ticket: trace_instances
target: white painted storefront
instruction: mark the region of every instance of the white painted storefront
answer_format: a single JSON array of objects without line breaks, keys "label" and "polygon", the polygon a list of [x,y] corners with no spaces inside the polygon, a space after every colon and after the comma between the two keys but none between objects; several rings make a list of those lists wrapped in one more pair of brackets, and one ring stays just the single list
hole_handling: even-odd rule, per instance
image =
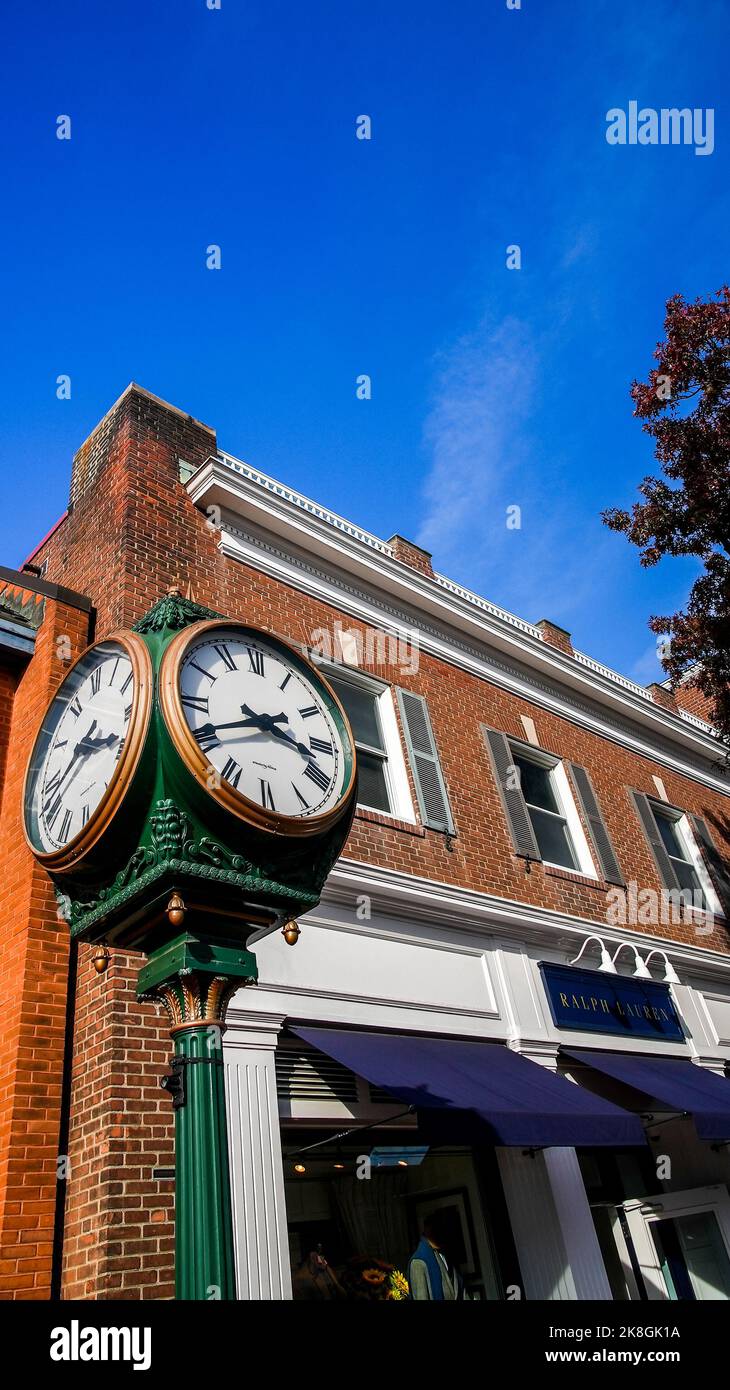
[{"label": "white painted storefront", "polygon": [[[679,981],[671,991],[685,1034],[684,1044],[557,1029],[553,1021],[537,962],[572,962],[596,924],[567,916],[342,860],[331,875],[322,903],[303,923],[301,940],[292,950],[277,932],[256,944],[260,983],[233,999],[225,1041],[239,1298],[286,1299],[292,1297],[291,1232],[308,1216],[324,1220],[325,1184],[297,1180],[290,1155],[298,1128],[323,1136],[379,1121],[379,1127],[364,1132],[363,1149],[388,1141],[385,1117],[403,1114],[403,1106],[354,1080],[347,1094],[318,1082],[288,1095],[280,1060],[278,1098],[275,1059],[292,1047],[288,1022],[499,1042],[583,1085],[582,1069],[559,1054],[560,1046],[683,1058],[723,1076],[730,1056],[730,960],[720,954],[625,929],[600,929],[611,954],[623,940],[645,959],[654,946],[665,953]],[[417,1208],[420,1191],[465,1191],[470,1208],[475,1297],[550,1300],[681,1297],[676,1262],[696,1298],[730,1297],[730,1219],[728,1146],[698,1140],[691,1118],[654,1108],[646,1125],[648,1141],[642,1162],[656,1177],[633,1188],[633,1159],[620,1156],[624,1189],[605,1198],[590,1189],[591,1158],[568,1148],[499,1148],[487,1188],[499,1182],[520,1272],[501,1270],[487,1231],[489,1196],[478,1154],[453,1152],[441,1160],[436,1150],[421,1169],[410,1170],[406,1205]],[[606,1081],[603,1095],[630,1109],[626,1090]],[[680,1253],[664,1259],[657,1221]],[[655,979],[664,980],[665,959],[657,954],[649,966]],[[622,973],[632,974],[636,957],[626,949]],[[580,964],[598,965],[590,946]]]}]

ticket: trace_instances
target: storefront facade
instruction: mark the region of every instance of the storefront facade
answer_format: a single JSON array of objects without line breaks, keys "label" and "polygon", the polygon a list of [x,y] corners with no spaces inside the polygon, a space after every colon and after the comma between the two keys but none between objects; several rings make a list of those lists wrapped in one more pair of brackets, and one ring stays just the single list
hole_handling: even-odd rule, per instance
[{"label": "storefront facade", "polygon": [[[400,1260],[408,1217],[445,1203],[464,1214],[467,1286],[475,1297],[574,1300],[729,1296],[728,1143],[699,1138],[695,1120],[678,1105],[621,1084],[574,1057],[681,1060],[724,1080],[729,1053],[730,981],[725,964],[692,948],[670,952],[680,984],[663,986],[664,960],[656,976],[676,1008],[683,1037],[673,1041],[555,1026],[541,963],[574,960],[590,935],[583,927],[534,913],[529,924],[518,909],[476,894],[446,895],[439,888],[349,866],[335,870],[326,902],[307,920],[297,952],[288,952],[277,937],[259,945],[262,985],[235,1001],[226,1043],[237,1203],[238,1270],[241,1297],[291,1297],[291,1252],[296,1292],[298,1265],[338,1225],[338,1186],[347,1178],[350,1203],[361,1190],[362,1241],[369,1232],[374,1258]],[[639,1116],[646,1139],[641,1147],[531,1147],[449,1143],[435,1144],[397,1192],[391,1170],[356,1179],[357,1159],[384,1145],[425,1143],[415,1116],[402,1117],[407,1105],[347,1071],[299,1036],[311,1029],[326,1037],[374,1029],[390,1038],[396,1052],[399,1037],[481,1040],[502,1045]],[[626,973],[597,976],[610,986],[634,981],[635,949],[644,960],[655,943],[641,934],[603,930],[602,939],[611,954],[626,941]],[[670,1221],[673,1275],[654,1239],[658,1221]],[[255,1194],[266,1189],[278,1213],[264,1228],[256,1219]],[[353,926],[353,900],[364,892],[372,899],[372,917]],[[258,1098],[260,1129],[253,1143],[251,1096]],[[592,973],[599,963],[599,947],[589,944],[586,953]],[[584,958],[572,971],[585,990]],[[352,1143],[328,1139],[352,1127]],[[380,1181],[386,1194],[379,1202],[369,1189]],[[730,1113],[716,1131],[730,1136]],[[683,1263],[690,1292],[676,1272]],[[296,1233],[289,1252],[287,1226]]]},{"label": "storefront facade", "polygon": [[[347,1294],[356,1256],[402,1267],[429,1210],[445,1210],[471,1297],[557,1300],[728,1296],[726,1070],[730,1052],[729,819],[726,763],[694,689],[642,688],[579,652],[556,624],[518,619],[434,571],[428,554],[396,534],[385,542],[218,449],[214,431],[137,387],[130,387],[84,443],[74,462],[69,512],[0,591],[7,656],[0,711],[3,855],[10,892],[2,906],[0,945],[6,952],[7,1045],[1,1061],[0,1176],[5,1297],[170,1297],[173,1253],[172,1115],[159,1081],[170,1055],[165,1022],[134,995],[140,957],[115,950],[109,970],[97,974],[89,947],[73,950],[44,872],[31,862],[19,827],[23,772],[38,719],[69,663],[89,642],[135,622],[171,585],[222,614],[268,628],[318,661],[348,710],[359,749],[360,796],[350,838],[294,950],[277,934],[258,940],[259,985],[235,996],[225,1039],[238,1288],[242,1300],[327,1296],[307,1257],[318,1250]],[[661,1094],[639,1089],[635,1062],[688,1064],[651,1078]],[[413,1046],[423,1044],[422,1105],[413,1100]],[[429,1072],[428,1057],[459,1076],[458,1093]],[[605,1071],[617,1058],[630,1059],[632,1080]],[[694,1094],[695,1073],[722,1088]],[[371,1057],[380,1037],[388,1065]]]}]

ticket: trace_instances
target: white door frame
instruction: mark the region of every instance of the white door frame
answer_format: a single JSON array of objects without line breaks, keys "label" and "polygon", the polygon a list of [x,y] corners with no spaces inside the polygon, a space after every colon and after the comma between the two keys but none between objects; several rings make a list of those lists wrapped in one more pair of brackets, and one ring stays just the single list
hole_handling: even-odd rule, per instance
[{"label": "white door frame", "polygon": [[618,1209],[624,1211],[637,1260],[650,1301],[667,1301],[669,1297],[656,1248],[650,1229],[653,1222],[663,1219],[695,1214],[704,1211],[712,1211],[715,1215],[726,1250],[730,1259],[730,1197],[724,1184],[716,1184],[678,1192],[661,1193],[641,1199],[631,1199],[620,1204]]}]

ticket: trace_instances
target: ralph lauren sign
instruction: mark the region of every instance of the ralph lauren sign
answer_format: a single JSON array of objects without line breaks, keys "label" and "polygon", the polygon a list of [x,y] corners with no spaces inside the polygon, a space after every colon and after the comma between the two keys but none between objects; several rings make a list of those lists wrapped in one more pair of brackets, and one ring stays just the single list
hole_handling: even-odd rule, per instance
[{"label": "ralph lauren sign", "polygon": [[540,966],[554,1022],[558,1028],[671,1041],[684,1041],[683,1030],[668,984],[542,962]]}]

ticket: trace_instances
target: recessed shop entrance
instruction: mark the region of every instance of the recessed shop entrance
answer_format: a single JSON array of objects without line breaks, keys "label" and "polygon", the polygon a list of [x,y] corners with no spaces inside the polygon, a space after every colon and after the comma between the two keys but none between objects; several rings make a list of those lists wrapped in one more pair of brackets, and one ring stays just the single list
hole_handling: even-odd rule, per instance
[{"label": "recessed shop entrance", "polygon": [[616,1210],[626,1256],[632,1265],[633,1282],[645,1290],[645,1297],[652,1301],[725,1301],[730,1299],[730,1198],[725,1188],[719,1185],[674,1193],[664,1193],[632,1202],[628,1201]]}]

